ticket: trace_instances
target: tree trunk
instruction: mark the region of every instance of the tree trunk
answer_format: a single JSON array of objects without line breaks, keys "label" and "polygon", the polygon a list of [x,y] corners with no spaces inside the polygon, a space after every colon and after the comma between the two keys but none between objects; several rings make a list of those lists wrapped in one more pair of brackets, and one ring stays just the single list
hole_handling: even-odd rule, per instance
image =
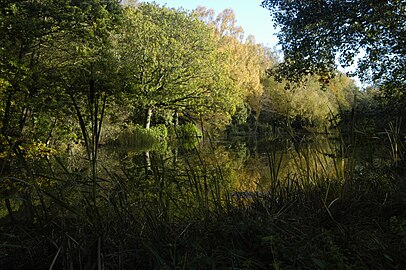
[{"label": "tree trunk", "polygon": [[175,111],[174,116],[174,121],[173,119],[174,125],[174,127],[177,127],[179,124],[179,115],[178,111]]},{"label": "tree trunk", "polygon": [[151,167],[151,162],[150,151],[145,151],[144,158],[145,156],[145,171],[146,175],[151,175],[153,174],[152,165]]},{"label": "tree trunk", "polygon": [[144,124],[145,129],[149,129],[151,125],[151,121],[153,113],[152,107],[148,107],[147,111],[146,109],[145,126]]}]

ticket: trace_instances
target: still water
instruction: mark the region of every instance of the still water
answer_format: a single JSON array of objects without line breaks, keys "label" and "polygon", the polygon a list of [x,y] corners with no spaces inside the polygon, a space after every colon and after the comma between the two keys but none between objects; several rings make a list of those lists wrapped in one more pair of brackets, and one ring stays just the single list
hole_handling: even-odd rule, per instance
[{"label": "still water", "polygon": [[[310,184],[316,185],[320,181],[338,180],[344,179],[347,172],[361,172],[368,163],[377,162],[371,157],[379,157],[375,151],[377,142],[371,142],[361,147],[347,142],[336,136],[319,134],[269,140],[255,141],[242,138],[232,141],[215,141],[206,139],[186,140],[173,143],[163,142],[155,145],[132,147],[104,146],[100,148],[97,165],[99,181],[108,183],[112,178],[127,182],[133,182],[140,193],[169,192],[177,191],[182,196],[189,193],[210,192],[222,193],[226,191],[232,194],[247,193],[264,193],[273,188],[276,183],[280,185],[287,181],[294,182],[299,185]],[[84,172],[88,166],[83,151],[77,149],[66,160],[69,171]]]}]

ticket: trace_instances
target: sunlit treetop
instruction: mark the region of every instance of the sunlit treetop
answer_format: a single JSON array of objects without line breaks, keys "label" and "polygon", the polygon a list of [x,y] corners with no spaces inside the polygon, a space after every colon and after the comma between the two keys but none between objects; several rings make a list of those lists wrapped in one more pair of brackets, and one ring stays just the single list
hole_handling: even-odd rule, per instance
[{"label": "sunlit treetop", "polygon": [[261,5],[270,11],[276,26],[282,29],[278,35],[285,59],[284,63],[282,63],[274,73],[294,81],[299,81],[307,75],[319,74],[321,79],[327,81],[333,76],[337,66],[337,58],[340,65],[344,67],[353,65],[357,55],[363,54],[354,73],[360,77],[363,81],[401,92],[405,91],[406,56],[406,0],[299,0],[295,1],[287,0],[264,0]]}]

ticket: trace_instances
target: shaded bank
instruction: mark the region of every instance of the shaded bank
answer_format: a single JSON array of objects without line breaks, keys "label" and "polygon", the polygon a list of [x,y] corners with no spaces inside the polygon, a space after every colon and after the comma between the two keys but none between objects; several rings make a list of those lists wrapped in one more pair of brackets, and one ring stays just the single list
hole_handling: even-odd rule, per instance
[{"label": "shaded bank", "polygon": [[[344,153],[342,145],[318,139],[313,146],[291,139],[281,148],[281,142],[268,142],[269,149],[260,156],[241,145],[232,145],[233,152],[228,152],[224,146],[217,147],[212,142],[200,150],[197,145],[177,149],[176,160],[172,151],[150,152],[151,172],[147,173],[143,164],[144,153],[118,152],[98,153],[104,162],[99,162],[96,203],[90,201],[93,186],[85,171],[86,167],[76,163],[69,165],[62,159],[50,164],[53,174],[40,173],[40,163],[33,176],[35,181],[14,177],[8,193],[15,219],[11,220],[2,205],[0,260],[0,269],[90,269],[94,268],[115,269],[205,269],[209,268],[266,269],[402,269],[405,265],[405,187],[403,166],[390,162],[369,163],[357,158],[354,151]],[[245,192],[251,196],[233,196],[236,192]],[[110,157],[115,163],[106,162]],[[275,146],[275,152],[268,151]],[[28,195],[32,204],[26,201]]]}]

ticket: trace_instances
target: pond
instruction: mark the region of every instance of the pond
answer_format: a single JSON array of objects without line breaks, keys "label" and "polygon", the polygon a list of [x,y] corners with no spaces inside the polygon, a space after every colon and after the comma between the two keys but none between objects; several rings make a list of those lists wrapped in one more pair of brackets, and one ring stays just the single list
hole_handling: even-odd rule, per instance
[{"label": "pond", "polygon": [[[384,162],[384,158],[379,158],[376,141],[361,144],[348,142],[335,134],[302,134],[304,135],[288,136],[259,141],[243,137],[233,140],[223,140],[197,139],[179,140],[175,143],[163,142],[145,147],[102,146],[98,155],[98,182],[102,191],[110,194],[119,190],[132,193],[133,199],[154,201],[166,209],[172,204],[181,208],[180,202],[184,203],[183,207],[188,207],[197,203],[212,204],[221,204],[231,198],[251,197],[254,195],[284,192],[289,189],[298,190],[311,186],[324,185],[327,181],[343,183],[349,174],[360,173],[371,163]],[[89,164],[85,157],[84,150],[78,147],[69,155],[64,157],[64,161],[60,162],[66,165],[66,170],[75,173],[82,173],[88,170]]]},{"label": "pond", "polygon": [[[267,261],[277,239],[296,252],[298,246],[290,239],[296,234],[304,247],[300,252],[307,252],[309,243],[323,236],[326,228],[337,228],[326,241],[319,244],[312,250],[322,250],[330,239],[343,237],[343,227],[337,223],[342,214],[348,212],[347,198],[377,196],[368,213],[375,213],[377,205],[387,201],[388,189],[382,188],[390,179],[372,168],[391,161],[391,149],[385,140],[346,137],[333,134],[297,134],[293,136],[281,136],[266,140],[255,140],[243,137],[226,140],[204,138],[164,142],[144,147],[129,147],[104,145],[99,148],[97,163],[91,163],[81,145],[71,145],[68,151],[32,162],[32,174],[21,172],[21,176],[7,178],[12,181],[3,191],[3,199],[0,206],[0,224],[6,227],[0,257],[15,264],[16,258],[27,258],[27,249],[30,254],[48,254],[37,258],[51,258],[45,263],[52,266],[57,258],[61,264],[70,263],[66,269],[76,269],[78,265],[87,265],[81,269],[92,269],[103,257],[110,264],[128,260],[126,269],[177,269],[177,267],[160,267],[166,264],[180,265],[196,263],[188,259],[191,251],[196,258],[214,257],[210,265],[221,264],[224,258],[232,258],[243,265],[246,259],[239,255],[242,249],[251,259],[261,249]],[[349,190],[347,184],[358,177],[361,181]],[[354,218],[365,211],[361,203],[360,212],[354,213]],[[372,227],[367,234],[379,231],[377,227]],[[191,267],[191,269],[216,268],[212,267]],[[364,230],[366,222],[357,223]],[[375,217],[368,224],[375,224]],[[303,238],[304,232],[310,234]]]}]

